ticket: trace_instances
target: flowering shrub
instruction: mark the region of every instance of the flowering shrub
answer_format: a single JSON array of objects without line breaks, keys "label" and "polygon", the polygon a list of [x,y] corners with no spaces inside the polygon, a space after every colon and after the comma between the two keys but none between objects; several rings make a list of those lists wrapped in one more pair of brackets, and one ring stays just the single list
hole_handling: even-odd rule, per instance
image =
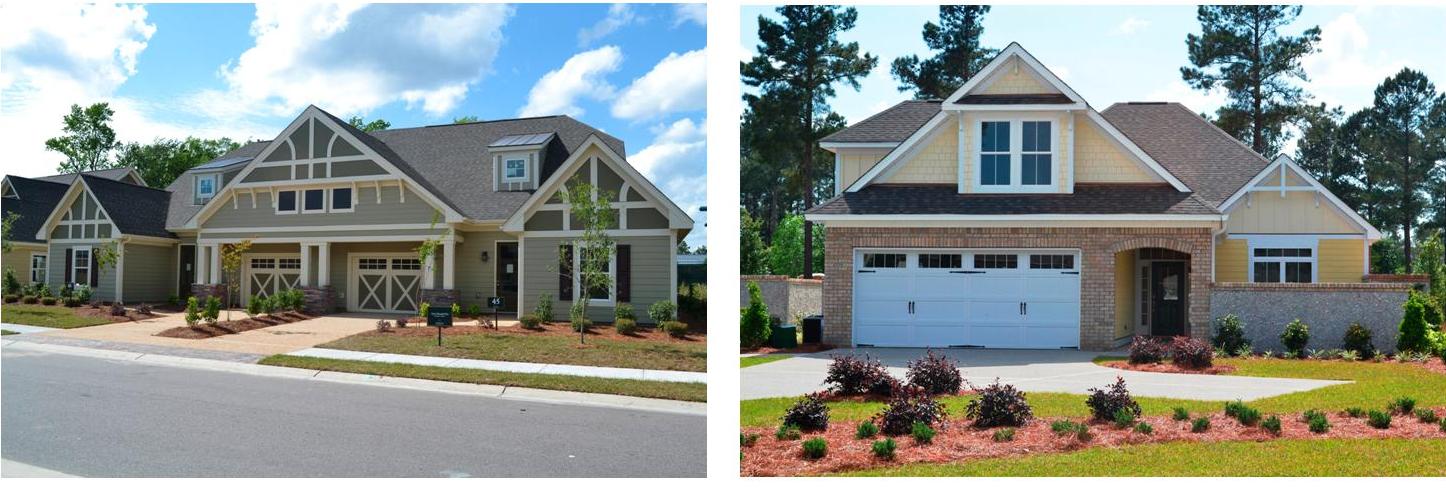
[{"label": "flowering shrub", "polygon": [[966,409],[966,416],[974,420],[974,426],[984,428],[1004,426],[1017,427],[1024,425],[1033,418],[1032,410],[1026,401],[1025,394],[1011,385],[996,383],[977,390],[979,397],[970,401]]},{"label": "flowering shrub", "polygon": [[920,387],[932,394],[954,394],[959,392],[963,382],[963,378],[953,360],[945,356],[936,354],[931,350],[926,352],[926,356],[910,362],[908,366],[907,378],[910,384]]},{"label": "flowering shrub", "polygon": [[834,392],[841,395],[852,395],[863,394],[871,391],[879,380],[888,374],[881,363],[864,358],[859,358],[851,356],[835,356],[829,367],[824,383],[831,385]]},{"label": "flowering shrub", "polygon": [[1168,348],[1164,341],[1155,337],[1147,336],[1137,336],[1131,343],[1129,349],[1129,364],[1146,364],[1159,362],[1167,356],[1168,352]]}]

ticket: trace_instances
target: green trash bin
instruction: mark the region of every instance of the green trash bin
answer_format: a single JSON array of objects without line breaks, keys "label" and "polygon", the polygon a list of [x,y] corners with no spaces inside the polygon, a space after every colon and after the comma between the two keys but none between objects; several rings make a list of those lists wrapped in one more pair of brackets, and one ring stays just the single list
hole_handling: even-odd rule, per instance
[{"label": "green trash bin", "polygon": [[778,348],[792,348],[797,347],[797,327],[794,325],[782,325],[780,326],[773,326],[769,343],[771,347]]}]

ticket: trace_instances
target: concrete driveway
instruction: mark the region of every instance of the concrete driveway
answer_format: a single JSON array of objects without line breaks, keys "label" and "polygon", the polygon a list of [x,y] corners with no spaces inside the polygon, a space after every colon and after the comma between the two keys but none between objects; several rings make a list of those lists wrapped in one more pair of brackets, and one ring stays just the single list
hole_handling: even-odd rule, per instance
[{"label": "concrete driveway", "polygon": [[[329,315],[298,322],[205,339],[184,339],[155,336],[159,332],[185,324],[183,313],[161,313],[160,317],[146,320],[63,330],[53,330],[25,335],[63,337],[108,342],[116,342],[263,355],[279,354],[311,347],[375,328],[376,321],[384,316],[352,313]],[[233,318],[244,318],[245,314],[239,311],[232,311]]]},{"label": "concrete driveway", "polygon": [[[1115,382],[1116,375],[1124,377],[1132,395],[1201,400],[1251,400],[1324,387],[1347,382],[1321,380],[1154,373],[1113,369],[1093,364],[1091,359],[1108,353],[1067,350],[1023,350],[935,349],[957,362],[967,382],[980,386],[992,383],[996,378],[1025,391],[1044,392],[1087,393],[1088,389]],[[797,396],[822,389],[828,366],[833,356],[843,355],[866,356],[884,363],[891,374],[902,379],[907,371],[907,363],[924,355],[925,349],[887,348],[834,349],[741,369],[741,399]]]}]

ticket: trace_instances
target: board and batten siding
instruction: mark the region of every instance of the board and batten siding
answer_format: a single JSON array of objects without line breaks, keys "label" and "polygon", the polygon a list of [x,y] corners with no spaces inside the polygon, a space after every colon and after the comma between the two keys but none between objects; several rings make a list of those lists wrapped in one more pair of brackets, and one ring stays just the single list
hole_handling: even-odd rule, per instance
[{"label": "board and batten siding", "polygon": [[124,278],[122,282],[124,301],[129,304],[136,304],[144,302],[156,303],[165,301],[169,296],[173,295],[176,281],[175,246],[142,245],[131,243],[124,246]]},{"label": "board and batten siding", "polygon": [[[669,236],[614,237],[618,245],[630,245],[631,258],[631,303],[640,323],[653,323],[647,316],[647,308],[657,301],[675,301],[672,290],[671,254],[675,251]],[[525,237],[521,248],[523,267],[522,304],[526,312],[534,309],[540,294],[547,293],[554,297],[554,321],[567,321],[572,297],[558,297],[558,269],[559,247],[573,238],[553,237]],[[592,305],[589,309],[589,318],[598,322],[612,322],[614,318],[613,306]]]},{"label": "board and batten siding", "polygon": [[1306,191],[1287,191],[1283,198],[1279,192],[1260,191],[1247,194],[1249,201],[1241,199],[1229,210],[1226,230],[1233,234],[1363,234],[1362,229],[1357,226],[1321,195]]},{"label": "board and batten siding", "polygon": [[[409,224],[430,224],[437,211],[430,203],[408,188],[404,200],[397,185],[381,187],[381,202],[377,203],[377,189],[370,186],[359,186],[353,196],[353,211],[337,213],[311,213],[277,214],[272,204],[271,193],[264,191],[254,193],[233,192],[232,196],[238,197],[234,206],[231,200],[220,200],[221,205],[202,225],[202,230],[226,228],[269,227],[292,227],[348,225]],[[257,197],[254,209],[251,199],[252,195]],[[298,206],[303,201],[298,193]]]}]

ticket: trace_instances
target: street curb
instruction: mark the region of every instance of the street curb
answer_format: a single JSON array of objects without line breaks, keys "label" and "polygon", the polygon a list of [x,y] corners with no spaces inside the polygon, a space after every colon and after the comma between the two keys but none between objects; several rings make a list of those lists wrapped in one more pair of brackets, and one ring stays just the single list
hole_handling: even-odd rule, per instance
[{"label": "street curb", "polygon": [[147,354],[61,345],[11,341],[3,344],[5,350],[20,350],[79,356],[160,366],[217,371],[249,375],[416,390],[520,401],[599,407],[692,415],[706,415],[706,403],[690,402],[624,396],[440,381],[294,368],[154,354]]},{"label": "street curb", "polygon": [[9,478],[74,478],[78,476],[28,464],[7,459],[0,459],[0,477]]}]

